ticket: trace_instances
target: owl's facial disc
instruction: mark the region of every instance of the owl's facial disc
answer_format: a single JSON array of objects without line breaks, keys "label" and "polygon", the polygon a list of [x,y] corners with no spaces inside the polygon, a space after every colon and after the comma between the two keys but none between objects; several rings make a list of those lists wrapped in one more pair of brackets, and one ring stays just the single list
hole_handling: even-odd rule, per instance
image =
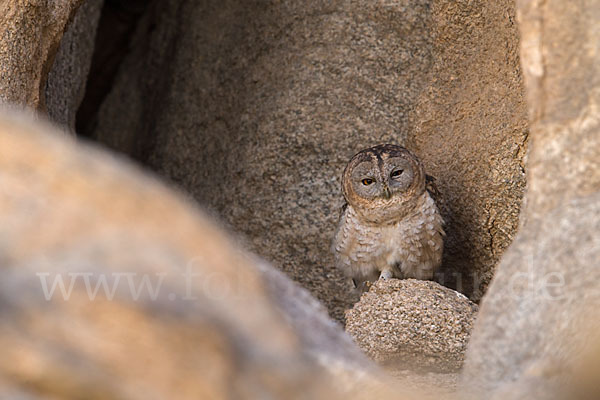
[{"label": "owl's facial disc", "polygon": [[411,210],[425,190],[425,175],[421,164],[416,156],[402,146],[384,144],[365,149],[354,155],[345,168],[342,178],[342,191],[349,205],[366,221],[378,223],[398,220]]}]

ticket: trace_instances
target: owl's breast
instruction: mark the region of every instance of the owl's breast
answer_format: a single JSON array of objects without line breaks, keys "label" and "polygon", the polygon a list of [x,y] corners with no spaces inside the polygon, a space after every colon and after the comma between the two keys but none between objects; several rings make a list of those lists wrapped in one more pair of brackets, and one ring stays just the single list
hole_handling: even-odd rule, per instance
[{"label": "owl's breast", "polygon": [[354,277],[366,277],[379,270],[379,266],[385,258],[386,249],[385,242],[382,238],[383,231],[378,227],[362,224],[353,209],[349,206],[342,217],[334,239],[333,248],[337,266],[341,269],[348,275]]},{"label": "owl's breast", "polygon": [[433,200],[426,192],[417,208],[414,212],[392,226],[383,239],[390,250],[386,261],[390,264],[397,264],[401,272],[403,278],[431,279],[436,269],[440,266],[443,248],[443,221]]},{"label": "owl's breast", "polygon": [[371,276],[386,269],[392,269],[396,278],[406,278],[431,279],[436,268],[440,265],[443,246],[443,222],[435,204],[427,193],[418,206],[410,213],[400,220],[390,224],[376,225],[362,223],[353,209],[348,207],[341,220],[334,241],[334,250],[337,265],[351,276]]}]

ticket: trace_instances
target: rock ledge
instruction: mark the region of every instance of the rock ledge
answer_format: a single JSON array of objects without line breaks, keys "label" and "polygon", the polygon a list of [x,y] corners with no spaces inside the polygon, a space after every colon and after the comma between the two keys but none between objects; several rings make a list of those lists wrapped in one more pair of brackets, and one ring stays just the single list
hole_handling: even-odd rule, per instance
[{"label": "rock ledge", "polygon": [[423,281],[412,279],[401,280],[394,279],[387,281],[381,280],[375,283],[346,314],[346,329],[356,342],[369,356],[393,370],[400,369],[411,369],[444,372],[452,372],[461,368],[467,344],[478,307],[462,294],[431,281]]}]

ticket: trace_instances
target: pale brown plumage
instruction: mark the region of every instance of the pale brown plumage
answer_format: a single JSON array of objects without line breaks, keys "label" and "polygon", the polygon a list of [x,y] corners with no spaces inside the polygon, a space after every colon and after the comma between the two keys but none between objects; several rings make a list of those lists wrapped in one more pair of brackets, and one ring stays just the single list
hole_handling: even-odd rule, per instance
[{"label": "pale brown plumage", "polygon": [[426,176],[422,165],[415,155],[403,147],[394,145],[380,145],[360,151],[351,159],[344,171],[342,179],[342,189],[347,205],[340,219],[333,243],[336,265],[360,286],[366,281],[374,281],[380,278],[405,278],[432,279],[435,271],[440,266],[443,248],[443,221],[433,199],[426,189]]}]

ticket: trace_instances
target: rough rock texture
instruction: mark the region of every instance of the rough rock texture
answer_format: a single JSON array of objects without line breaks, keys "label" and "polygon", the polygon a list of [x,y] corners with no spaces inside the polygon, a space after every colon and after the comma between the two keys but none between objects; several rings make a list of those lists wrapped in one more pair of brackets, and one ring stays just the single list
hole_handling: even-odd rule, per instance
[{"label": "rough rock texture", "polygon": [[[33,398],[89,399],[328,398],[359,398],[373,395],[386,397],[378,371],[305,290],[290,282],[283,274],[237,250],[224,234],[194,207],[152,179],[111,156],[75,143],[73,138],[27,120],[0,114],[0,255],[2,275],[0,282],[0,345],[3,355],[0,361],[0,393],[5,397],[29,394]],[[102,287],[103,276],[108,286]]]},{"label": "rough rock texture", "polygon": [[[345,281],[335,269],[329,247],[342,202],[339,179],[344,166],[355,151],[381,142],[413,143],[442,189],[448,237],[445,273],[439,278],[478,298],[493,270],[495,261],[511,239],[517,223],[518,208],[524,182],[521,166],[526,135],[526,121],[516,49],[517,33],[513,22],[514,6],[511,2],[398,0],[382,2],[351,0],[336,1],[272,2],[178,0],[153,4],[142,20],[131,53],[122,66],[113,89],[99,112],[95,138],[142,161],[177,183],[218,214],[247,238],[250,248],[269,259],[324,301],[335,317],[342,320],[344,309],[352,300]],[[474,277],[483,276],[483,285],[471,284]]]},{"label": "rough rock texture", "polygon": [[48,75],[45,96],[48,115],[56,122],[66,127],[70,130],[75,132],[75,119],[78,108],[83,98],[93,53],[97,26],[104,0],[85,0],[77,11],[63,36],[51,70]]},{"label": "rough rock texture", "polygon": [[520,1],[518,5],[522,38],[521,53],[526,82],[531,124],[531,145],[528,160],[528,186],[520,231],[513,244],[505,254],[482,305],[465,362],[464,383],[476,385],[486,398],[556,398],[563,379],[572,381],[573,364],[591,352],[585,347],[599,344],[597,338],[600,303],[600,270],[598,266],[600,255],[600,60],[599,41],[600,1],[567,2],[551,0],[542,2]]},{"label": "rough rock texture", "polygon": [[429,67],[430,53],[428,38],[429,1],[416,0],[382,3],[366,1],[303,2],[223,1],[182,0],[156,3],[142,21],[132,53],[122,66],[115,86],[101,110],[95,135],[99,140],[143,160],[180,185],[246,236],[250,248],[269,259],[323,300],[340,321],[351,301],[346,280],[334,269],[330,245],[342,202],[339,179],[344,165],[354,153],[364,147],[382,142],[403,142],[407,136],[406,113],[426,81],[414,78]]},{"label": "rough rock texture", "polygon": [[427,85],[414,108],[410,145],[422,159],[430,174],[437,178],[436,183],[443,196],[441,210],[446,222],[447,239],[443,273],[437,280],[467,294],[474,300],[479,300],[493,275],[495,266],[503,252],[511,242],[518,225],[519,211],[525,185],[524,157],[526,152],[528,131],[526,106],[519,62],[519,40],[515,17],[514,0],[433,1],[431,31],[433,47],[433,58]]},{"label": "rough rock texture", "polygon": [[46,1],[42,0],[5,0],[0,3],[0,102],[26,105],[35,108],[44,108],[44,93],[47,75],[53,63],[56,52],[68,22],[83,0]]},{"label": "rough rock texture", "polygon": [[388,281],[378,280],[353,308],[346,312],[346,329],[362,349],[373,359],[393,370],[412,369],[421,369],[439,372],[453,372],[461,368],[469,337],[477,309],[477,305],[468,300],[464,295],[433,282],[410,279],[404,280],[392,279]]}]

